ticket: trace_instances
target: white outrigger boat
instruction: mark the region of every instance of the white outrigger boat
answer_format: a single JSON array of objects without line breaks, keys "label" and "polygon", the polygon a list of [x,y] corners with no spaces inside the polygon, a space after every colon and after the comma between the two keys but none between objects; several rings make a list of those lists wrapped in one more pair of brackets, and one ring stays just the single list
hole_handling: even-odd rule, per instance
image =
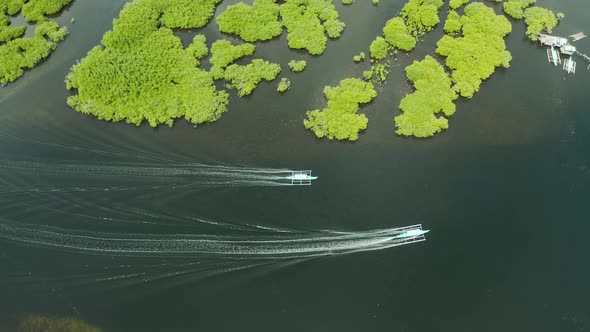
[{"label": "white outrigger boat", "polygon": [[319,177],[315,176],[311,176],[311,170],[302,170],[300,171],[292,171],[292,174],[286,177],[286,179],[291,180],[291,184],[294,185],[311,185],[311,181],[316,179]]}]

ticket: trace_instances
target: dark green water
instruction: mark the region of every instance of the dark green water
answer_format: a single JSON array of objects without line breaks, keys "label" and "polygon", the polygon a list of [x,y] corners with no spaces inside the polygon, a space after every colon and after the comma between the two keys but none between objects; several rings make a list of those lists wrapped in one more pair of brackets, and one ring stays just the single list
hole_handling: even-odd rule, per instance
[{"label": "dark green water", "polygon": [[[510,70],[498,70],[471,101],[460,100],[448,131],[429,140],[404,139],[393,134],[393,120],[400,98],[409,91],[402,69],[414,59],[432,53],[441,29],[431,33],[410,57],[401,56],[375,102],[363,108],[369,119],[369,128],[355,144],[318,140],[301,126],[305,111],[324,107],[322,88],[350,76],[359,77],[368,64],[354,66],[351,57],[367,47],[386,21],[401,9],[402,3],[382,0],[378,7],[359,1],[348,8],[336,4],[347,27],[340,41],[330,41],[326,53],[320,59],[286,49],[286,38],[259,45],[256,55],[284,64],[293,58],[308,60],[308,68],[302,74],[285,73],[294,83],[285,96],[276,96],[276,82],[261,85],[250,98],[238,99],[233,93],[229,111],[216,123],[195,129],[181,120],[172,128],[153,128],[107,123],[76,113],[67,106],[63,80],[71,65],[98,42],[125,2],[78,0],[57,20],[64,25],[73,17],[77,18],[70,35],[49,59],[14,83],[0,89],[0,224],[72,230],[92,238],[109,233],[158,236],[208,234],[222,237],[244,235],[243,227],[268,227],[271,231],[249,232],[251,239],[287,230],[304,235],[317,230],[366,231],[421,223],[431,231],[426,242],[409,246],[311,259],[287,260],[235,272],[224,271],[247,266],[250,262],[202,255],[138,255],[130,257],[78,253],[0,238],[0,331],[13,331],[22,313],[37,312],[79,317],[110,331],[518,331],[584,331],[590,329],[590,253],[587,199],[590,192],[590,117],[587,93],[590,76],[580,58],[575,77],[547,64],[544,49],[524,39],[524,27],[517,21],[506,43],[513,56]],[[311,187],[240,186],[232,187],[211,185],[199,178],[169,176],[170,172],[192,163],[270,168],[312,169],[321,178]],[[590,4],[576,0],[538,2],[568,16],[554,32],[563,36],[587,29]],[[129,176],[122,170],[107,172],[108,167],[125,163],[131,170],[158,167],[165,170],[148,176]],[[204,28],[211,41],[218,36],[214,24]],[[584,38],[577,47],[590,53],[590,42]],[[178,32],[188,42],[189,32]]]}]

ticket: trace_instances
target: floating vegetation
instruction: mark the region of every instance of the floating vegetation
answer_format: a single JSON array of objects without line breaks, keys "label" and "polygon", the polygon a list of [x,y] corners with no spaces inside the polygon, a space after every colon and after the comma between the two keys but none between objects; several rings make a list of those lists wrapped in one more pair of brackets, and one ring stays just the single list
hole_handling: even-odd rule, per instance
[{"label": "floating vegetation", "polygon": [[237,45],[233,45],[230,41],[223,39],[213,42],[211,49],[211,56],[209,60],[211,67],[210,71],[214,79],[219,79],[224,78],[224,72],[226,67],[238,59],[243,58],[241,57],[252,55],[257,47],[253,44],[247,43]]},{"label": "floating vegetation", "polygon": [[280,7],[280,13],[283,24],[286,28],[288,33],[288,44],[290,48],[297,49],[306,49],[311,55],[320,55],[325,51],[327,40],[326,34],[331,38],[338,38],[344,28],[344,23],[338,20],[339,16],[331,0],[286,0]]},{"label": "floating vegetation", "polygon": [[239,96],[245,96],[251,94],[261,80],[272,81],[280,74],[281,70],[279,65],[260,59],[255,59],[249,64],[244,66],[235,64],[229,65],[225,71],[224,77],[226,81],[230,82],[229,87],[237,88]]},{"label": "floating vegetation", "polygon": [[374,99],[377,95],[372,83],[363,81],[355,78],[348,78],[341,81],[339,85],[335,87],[326,86],[324,89],[324,94],[328,101],[328,106],[322,110],[313,110],[306,113],[307,117],[304,121],[305,128],[313,131],[319,138],[326,137],[330,139],[347,140],[354,141],[358,139],[358,133],[367,128],[368,120],[364,114],[357,114],[360,103],[367,103]]},{"label": "floating vegetation", "polygon": [[403,136],[430,137],[444,129],[448,129],[448,120],[444,117],[435,115],[441,112],[448,117],[454,114],[456,105],[452,102],[458,97],[451,87],[451,80],[443,67],[435,59],[427,55],[423,61],[414,61],[412,65],[406,67],[406,75],[410,81],[412,81],[416,91],[407,95],[401,100],[400,108],[404,114],[395,117],[396,133]]},{"label": "floating vegetation", "polygon": [[306,67],[307,63],[305,60],[298,60],[300,61],[295,60],[291,60],[288,64],[289,68],[294,72],[299,72],[303,71]]},{"label": "floating vegetation", "polygon": [[279,83],[277,87],[277,91],[280,92],[284,92],[286,91],[290,88],[291,84],[290,80],[288,78],[284,78],[284,76]]},{"label": "floating vegetation", "polygon": [[24,316],[19,325],[18,331],[21,332],[100,332],[103,330],[98,327],[89,324],[79,319],[70,317],[66,318],[55,317],[42,314],[28,314]]},{"label": "floating vegetation", "polygon": [[253,6],[249,6],[241,2],[236,5],[231,5],[215,19],[220,30],[218,31],[237,35],[242,39],[249,42],[253,42],[263,40],[269,40],[280,35],[283,30],[281,22],[279,20],[279,6],[275,0],[254,0]]},{"label": "floating vegetation", "polygon": [[[0,43],[4,43],[0,47],[0,86],[14,81],[24,74],[24,69],[31,69],[48,56],[57,47],[57,43],[65,38],[68,33],[68,29],[48,20],[45,15],[57,13],[72,0],[60,1],[30,1],[25,4],[23,0],[5,0],[0,2]],[[25,17],[30,21],[39,21],[35,30],[35,38],[21,38],[26,30],[27,26],[10,27],[10,17],[19,13],[21,8]]]},{"label": "floating vegetation", "polygon": [[462,29],[462,37],[455,38],[445,35],[437,44],[436,53],[446,57],[446,64],[452,71],[453,89],[463,97],[470,98],[478,91],[482,81],[492,75],[496,67],[500,66],[508,68],[511,60],[511,54],[506,49],[504,37],[511,32],[511,24],[504,16],[496,15],[493,9],[481,3],[471,3],[465,7],[464,14],[461,19]]},{"label": "floating vegetation", "polygon": [[[153,0],[128,3],[121,12],[119,19],[114,21],[113,30],[106,32],[102,40],[103,46],[96,46],[78,63],[74,65],[66,78],[66,85],[69,90],[76,89],[79,94],[68,97],[68,104],[81,113],[95,115],[98,119],[116,122],[124,120],[128,123],[138,125],[145,121],[154,127],[160,124],[172,125],[174,119],[182,117],[194,124],[216,121],[227,110],[228,96],[225,91],[218,91],[214,85],[212,75],[197,67],[198,61],[195,57],[195,49],[186,50],[167,24],[178,26],[186,26],[186,16],[199,8],[208,7],[212,2],[200,2],[188,1],[194,5],[189,5],[182,1],[157,1]],[[190,26],[195,27],[207,23],[202,20],[204,11],[194,17]],[[163,5],[170,4],[170,8]]]}]

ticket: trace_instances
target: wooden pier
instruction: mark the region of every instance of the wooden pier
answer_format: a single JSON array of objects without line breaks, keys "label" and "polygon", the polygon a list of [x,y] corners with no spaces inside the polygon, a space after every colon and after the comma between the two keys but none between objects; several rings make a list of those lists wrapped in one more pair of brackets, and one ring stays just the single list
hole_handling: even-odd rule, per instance
[{"label": "wooden pier", "polygon": [[[589,63],[587,69],[590,70],[590,56],[579,52],[576,47],[570,44],[567,38],[543,34],[539,34],[538,39],[541,44],[550,47],[547,50],[548,61],[556,66],[562,62],[561,59],[560,54],[569,55],[570,59],[565,59],[563,63],[563,69],[569,73],[575,73],[576,64],[571,57],[574,54],[581,57]],[[581,32],[570,36],[574,42],[588,36]]]}]

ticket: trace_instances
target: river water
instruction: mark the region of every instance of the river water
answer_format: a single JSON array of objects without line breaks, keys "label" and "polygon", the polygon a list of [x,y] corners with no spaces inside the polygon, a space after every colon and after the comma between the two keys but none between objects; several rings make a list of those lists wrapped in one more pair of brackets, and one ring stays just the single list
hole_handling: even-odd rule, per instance
[{"label": "river water", "polygon": [[[432,53],[441,28],[426,36],[411,56],[400,55],[376,100],[361,109],[369,117],[369,128],[355,144],[318,140],[302,126],[305,111],[325,107],[322,89],[350,76],[360,77],[370,64],[353,65],[352,56],[365,50],[387,20],[398,12],[403,2],[382,0],[377,7],[361,0],[348,7],[336,4],[347,27],[340,40],[330,42],[322,58],[287,49],[285,37],[259,45],[255,55],[280,63],[293,85],[282,97],[275,92],[276,82],[261,84],[252,96],[240,99],[232,92],[229,112],[215,123],[194,128],[180,119],[173,128],[153,128],[107,123],[75,112],[67,106],[63,80],[72,64],[98,43],[126,1],[78,0],[56,20],[65,25],[75,16],[70,35],[46,61],[14,83],[0,89],[0,231],[0,331],[13,331],[23,313],[34,312],[78,317],[109,331],[495,331],[587,331],[590,327],[590,243],[584,238],[590,231],[586,201],[590,192],[590,117],[587,93],[590,77],[581,58],[573,77],[547,63],[544,49],[525,39],[523,22],[515,22],[506,43],[513,56],[510,70],[498,70],[471,100],[459,100],[448,131],[426,141],[395,136],[393,124],[400,98],[411,91],[402,72],[407,63]],[[587,19],[590,3],[571,0],[538,2],[567,16],[554,33],[566,35],[589,29]],[[310,187],[290,187],[244,177],[244,172],[272,172],[285,169],[312,169],[320,178]],[[375,242],[383,230],[420,223],[430,231],[426,242],[386,249]],[[308,59],[308,68],[298,75],[287,71],[286,63],[292,59]],[[213,23],[203,29],[211,41],[219,36]],[[576,46],[590,52],[590,39],[583,39]],[[178,35],[187,43],[194,31],[178,31]]]}]

